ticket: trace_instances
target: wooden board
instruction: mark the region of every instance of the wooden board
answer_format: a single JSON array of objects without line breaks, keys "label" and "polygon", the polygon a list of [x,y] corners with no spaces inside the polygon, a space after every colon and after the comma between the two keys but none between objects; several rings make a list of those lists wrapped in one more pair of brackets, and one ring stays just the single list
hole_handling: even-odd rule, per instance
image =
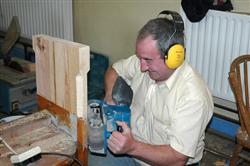
[{"label": "wooden board", "polygon": [[[75,113],[77,112],[77,108],[76,102],[77,98],[76,93],[77,92],[76,85],[76,75],[82,75],[84,82],[84,87],[82,93],[85,94],[83,100],[84,103],[87,103],[87,72],[89,71],[89,67],[90,51],[88,46],[81,44],[52,37],[43,35],[33,36],[33,48],[35,52],[36,56],[36,72],[37,90],[37,94],[47,99],[70,112]],[[85,105],[82,111],[87,113],[87,105]]]},{"label": "wooden board", "polygon": [[[54,152],[61,153],[69,155],[74,155],[76,151],[77,145],[72,136],[71,136],[59,128],[53,119],[55,117],[51,113],[46,110],[44,110],[16,120],[11,122],[7,123],[0,124],[0,136],[19,154],[28,150],[34,147],[39,146],[42,150],[42,152]],[[11,165],[9,157],[13,155],[9,149],[2,143],[0,143],[0,166],[7,166]],[[66,160],[65,157],[59,157],[43,156],[42,159],[35,163],[38,166],[43,166],[44,164],[48,164],[53,165],[57,162],[62,162]]]}]

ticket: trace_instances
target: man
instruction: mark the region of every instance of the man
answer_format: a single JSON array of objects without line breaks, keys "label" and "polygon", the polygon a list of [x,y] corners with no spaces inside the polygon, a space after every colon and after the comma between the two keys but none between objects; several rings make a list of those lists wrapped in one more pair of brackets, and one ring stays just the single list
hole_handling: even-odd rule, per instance
[{"label": "man", "polygon": [[[105,100],[109,103],[113,103],[112,98],[112,88],[117,77],[120,76],[131,86],[134,94],[131,106],[131,129],[123,122],[116,122],[123,128],[123,132],[113,132],[111,136],[108,140],[108,147],[113,154],[124,154],[128,155],[136,160],[135,165],[166,165],[195,165],[201,160],[203,152],[204,146],[205,129],[212,116],[213,110],[213,103],[211,95],[205,83],[199,75],[181,56],[182,53],[184,57],[184,43],[183,22],[180,23],[181,17],[175,12],[165,11],[167,12],[162,14],[172,15],[174,21],[167,18],[157,18],[149,21],[139,32],[136,43],[136,54],[125,60],[122,60],[112,65],[108,70],[105,77],[105,85],[106,93]],[[119,159],[115,155],[109,154],[113,160]],[[173,63],[168,61],[172,58],[172,53],[174,57]],[[176,60],[179,63],[175,64]]]}]

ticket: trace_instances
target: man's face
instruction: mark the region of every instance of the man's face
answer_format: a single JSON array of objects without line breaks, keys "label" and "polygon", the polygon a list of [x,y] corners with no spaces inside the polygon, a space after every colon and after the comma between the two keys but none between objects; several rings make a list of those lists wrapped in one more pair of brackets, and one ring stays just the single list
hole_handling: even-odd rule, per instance
[{"label": "man's face", "polygon": [[162,59],[160,53],[158,50],[157,45],[157,41],[155,40],[153,40],[152,36],[149,36],[137,42],[136,47],[136,54],[140,61],[140,67],[142,72],[148,72],[151,79],[155,80],[156,82],[158,81],[162,81],[166,80],[169,76],[170,69],[168,68],[167,67],[165,63],[163,57]]}]

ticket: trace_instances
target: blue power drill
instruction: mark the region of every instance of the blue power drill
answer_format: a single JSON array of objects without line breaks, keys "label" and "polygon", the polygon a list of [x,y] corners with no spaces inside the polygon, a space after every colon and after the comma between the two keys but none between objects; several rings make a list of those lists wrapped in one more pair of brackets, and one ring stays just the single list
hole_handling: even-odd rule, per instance
[{"label": "blue power drill", "polygon": [[106,154],[107,150],[107,140],[114,131],[124,132],[123,131],[122,127],[117,125],[115,121],[121,121],[126,122],[130,128],[130,121],[131,111],[129,107],[131,105],[133,94],[132,90],[128,84],[120,77],[118,77],[114,85],[112,92],[112,98],[116,105],[110,105],[105,102],[101,100],[97,100],[93,99],[88,101],[88,144],[89,150],[93,153]]},{"label": "blue power drill", "polygon": [[116,124],[116,121],[123,121],[127,123],[129,127],[130,125],[130,115],[131,115],[129,106],[123,105],[111,105],[107,104],[103,101],[99,100],[89,100],[88,109],[88,140],[89,150],[94,153],[105,154],[106,154],[107,148],[107,139],[109,138],[113,131],[117,131],[122,132],[122,128]]}]

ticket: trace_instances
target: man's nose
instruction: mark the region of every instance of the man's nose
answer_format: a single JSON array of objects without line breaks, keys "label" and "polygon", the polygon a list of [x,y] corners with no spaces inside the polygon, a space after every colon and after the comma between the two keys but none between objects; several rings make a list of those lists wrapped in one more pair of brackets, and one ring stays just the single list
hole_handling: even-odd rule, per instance
[{"label": "man's nose", "polygon": [[140,67],[142,72],[144,72],[148,70],[148,65],[145,60],[141,60],[140,63]]}]

